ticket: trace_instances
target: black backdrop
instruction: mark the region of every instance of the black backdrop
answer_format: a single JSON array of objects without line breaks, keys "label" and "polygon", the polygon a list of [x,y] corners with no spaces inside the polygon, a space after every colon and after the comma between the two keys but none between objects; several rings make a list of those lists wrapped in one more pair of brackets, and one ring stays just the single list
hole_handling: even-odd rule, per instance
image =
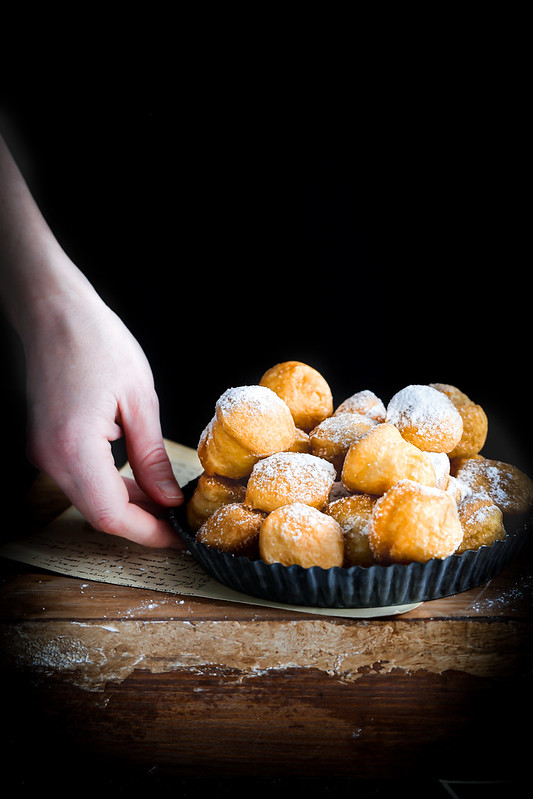
[{"label": "black backdrop", "polygon": [[[450,94],[437,88],[406,100],[404,93],[367,104],[356,91],[339,97],[314,85],[232,84],[215,78],[192,88],[161,89],[138,75],[127,85],[118,79],[77,87],[39,80],[4,93],[3,126],[41,208],[65,249],[137,336],[151,363],[160,399],[164,435],[194,447],[224,388],[257,381],[268,367],[281,360],[300,359],[318,368],[330,383],[336,404],[358,389],[371,388],[385,400],[408,383],[446,382],[455,384],[486,408],[491,423],[487,454],[528,467],[531,423],[529,404],[530,341],[526,215],[521,192],[525,169],[521,112],[505,92]],[[17,454],[23,450],[23,366],[15,337],[5,328],[5,415],[9,420],[9,445]]]}]

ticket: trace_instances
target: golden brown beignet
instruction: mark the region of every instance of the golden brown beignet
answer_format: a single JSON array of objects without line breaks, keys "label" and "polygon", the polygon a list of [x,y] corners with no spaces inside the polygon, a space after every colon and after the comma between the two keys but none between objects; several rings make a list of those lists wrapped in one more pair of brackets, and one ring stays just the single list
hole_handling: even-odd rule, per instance
[{"label": "golden brown beignet", "polygon": [[453,554],[461,543],[463,538],[463,531],[458,515],[456,503],[448,493],[436,488],[431,488],[409,480],[403,480],[395,485],[376,501],[369,530],[369,543],[376,561],[383,564],[397,563],[426,562],[433,558],[445,558]]},{"label": "golden brown beignet", "polygon": [[322,375],[314,368],[304,363],[297,361],[286,361],[275,365],[263,374],[259,385],[268,387],[278,395],[288,406],[292,414],[296,427],[308,432],[324,419],[332,414],[333,408],[332,394],[329,385]]},{"label": "golden brown beignet", "polygon": [[337,416],[332,416],[325,419],[311,431],[309,435],[312,454],[327,460],[335,466],[336,471],[340,474],[346,453],[351,445],[377,424],[374,420],[358,413],[344,413]]},{"label": "golden brown beignet", "polygon": [[327,461],[307,453],[285,452],[274,454],[259,461],[254,467],[248,480],[245,499],[247,505],[264,511],[270,512],[283,505],[297,502],[323,508],[328,501],[330,492],[336,477],[334,467]]},{"label": "golden brown beignet", "polygon": [[486,441],[488,430],[488,421],[485,411],[480,405],[476,404],[465,394],[454,386],[447,384],[435,383],[430,385],[447,396],[452,402],[461,416],[463,423],[463,432],[461,438],[455,447],[449,454],[450,458],[471,457],[481,451]]},{"label": "golden brown beignet", "polygon": [[450,474],[456,477],[459,470],[463,464],[472,459],[477,459],[481,460],[484,459],[484,456],[480,454],[477,454],[470,457],[455,457],[450,459]]},{"label": "golden brown beignet", "polygon": [[302,430],[296,427],[296,437],[295,441],[288,451],[295,452],[302,452],[311,454],[311,444],[309,434]]},{"label": "golden brown beignet", "polygon": [[295,503],[282,506],[268,514],[260,529],[259,544],[261,558],[270,564],[279,563],[287,566],[300,565],[305,568],[316,566],[326,569],[343,564],[344,552],[343,535],[339,524],[330,516],[323,513],[318,509],[302,503]]},{"label": "golden brown beignet", "polygon": [[217,475],[210,475],[205,472],[200,475],[193,493],[187,504],[186,511],[187,521],[192,530],[197,531],[212,513],[224,504],[243,501],[246,493],[246,487],[242,482]]},{"label": "golden brown beignet", "polygon": [[368,417],[376,422],[384,422],[386,418],[386,409],[381,399],[378,398],[375,393],[367,389],[355,393],[342,402],[335,411],[333,415],[337,416],[344,413],[357,413]]},{"label": "golden brown beignet", "polygon": [[468,550],[475,550],[482,546],[489,546],[498,540],[504,539],[506,535],[502,511],[492,501],[488,495],[471,494],[458,504],[458,514],[464,533],[462,541],[455,553],[460,554]]},{"label": "golden brown beignet", "polygon": [[255,558],[258,553],[259,531],[265,517],[264,513],[250,508],[241,503],[230,503],[221,506],[207,519],[197,532],[197,540],[207,546],[212,547],[220,551]]},{"label": "golden brown beignet", "polygon": [[217,474],[232,478],[241,478],[249,475],[254,464],[261,458],[273,453],[289,449],[294,443],[297,437],[295,425],[289,408],[281,398],[267,387],[251,385],[231,388],[224,392],[217,401],[214,416],[201,435],[198,447],[198,455],[204,470],[211,474]]},{"label": "golden brown beignet", "polygon": [[374,563],[374,558],[369,543],[368,532],[374,506],[378,498],[368,494],[356,494],[329,502],[324,511],[338,522],[342,530],[344,538],[344,567],[348,568],[355,565],[367,567]]},{"label": "golden brown beignet", "polygon": [[463,422],[461,416],[450,399],[440,391],[427,385],[409,385],[397,392],[388,403],[386,421],[394,425],[406,440],[424,451],[449,453],[458,445],[463,432]]},{"label": "golden brown beignet", "polygon": [[379,495],[383,494],[402,479],[411,479],[428,486],[436,486],[435,470],[427,453],[423,452],[403,438],[395,426],[384,422],[375,426],[360,439],[350,446],[344,461],[342,472],[342,481],[348,490]]},{"label": "golden brown beignet", "polygon": [[218,474],[235,479],[246,477],[250,472],[257,458],[226,435],[214,416],[204,429],[200,437],[197,450],[198,457],[205,472],[209,474]]},{"label": "golden brown beignet", "polygon": [[450,494],[458,505],[464,499],[471,493],[467,486],[456,478],[454,475],[450,475],[448,479],[448,483],[446,488],[446,492]]},{"label": "golden brown beignet", "polygon": [[436,487],[445,490],[448,484],[450,473],[450,460],[447,454],[442,452],[426,452],[435,470],[436,478]]},{"label": "golden brown beignet", "polygon": [[485,493],[499,507],[504,514],[519,514],[526,513],[533,508],[533,480],[526,474],[513,465],[493,459],[475,457],[462,460],[456,474],[457,480],[466,485],[473,494]]}]

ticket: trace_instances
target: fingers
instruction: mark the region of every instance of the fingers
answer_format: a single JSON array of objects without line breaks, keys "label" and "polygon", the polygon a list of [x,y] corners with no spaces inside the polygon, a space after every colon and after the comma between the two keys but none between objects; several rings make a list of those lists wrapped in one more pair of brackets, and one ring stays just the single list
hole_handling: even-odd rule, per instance
[{"label": "fingers", "polygon": [[76,503],[91,525],[104,532],[126,538],[134,542],[154,548],[181,547],[181,539],[172,529],[168,521],[156,515],[146,496],[133,481],[125,482],[111,462],[107,462],[104,469],[99,463],[98,474],[85,474],[85,481],[81,487],[83,494]]},{"label": "fingers", "polygon": [[[98,474],[98,493],[93,489],[90,499],[92,504],[87,508],[86,517],[96,528],[150,547],[182,547],[181,540],[168,523],[148,500],[167,507],[176,506],[183,502],[183,494],[173,473],[172,466],[164,445],[159,418],[159,406],[156,393],[147,392],[134,403],[132,399],[120,406],[120,425],[125,437],[128,459],[136,481],[124,481],[117,472],[110,456],[106,462],[105,482],[103,472]],[[88,444],[91,449],[97,444]],[[100,462],[103,456],[101,451]]]},{"label": "fingers", "polygon": [[166,451],[159,421],[159,410],[157,398],[155,394],[149,398],[144,407],[130,407],[121,409],[121,419],[125,434],[128,459],[136,480],[143,490],[154,500],[168,507],[180,505],[183,501],[183,494],[173,472],[171,463]]},{"label": "fingers", "polygon": [[95,529],[153,548],[182,548],[181,538],[173,531],[169,522],[155,515],[145,494],[132,480],[125,481],[115,467],[109,443],[104,439],[91,438],[79,442],[76,461],[69,463],[63,462],[61,471],[55,479],[73,503]]}]

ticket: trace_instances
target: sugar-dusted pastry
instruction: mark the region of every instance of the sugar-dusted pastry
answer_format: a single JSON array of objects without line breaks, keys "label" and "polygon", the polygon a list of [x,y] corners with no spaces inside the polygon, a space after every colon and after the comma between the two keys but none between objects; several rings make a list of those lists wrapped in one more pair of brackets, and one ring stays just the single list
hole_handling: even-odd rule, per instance
[{"label": "sugar-dusted pastry", "polygon": [[312,454],[325,459],[334,465],[338,473],[341,471],[345,455],[352,443],[362,437],[372,427],[378,423],[370,418],[358,413],[346,413],[331,416],[325,419],[309,433]]},{"label": "sugar-dusted pastry", "polygon": [[427,451],[449,453],[458,445],[463,432],[463,422],[461,416],[451,400],[442,392],[427,385],[409,385],[397,392],[391,399],[387,407],[386,421],[396,426],[404,438],[422,450]]},{"label": "sugar-dusted pastry", "polygon": [[348,490],[379,495],[383,494],[396,483],[403,479],[411,479],[429,486],[436,486],[435,470],[428,455],[404,439],[396,427],[384,422],[373,427],[361,438],[350,446],[345,458],[341,477],[343,483]]},{"label": "sugar-dusted pastry", "polygon": [[465,394],[453,385],[438,383],[434,383],[430,386],[445,394],[452,402],[461,416],[463,423],[463,432],[460,440],[449,454],[450,458],[465,457],[471,457],[481,451],[486,441],[488,430],[488,420],[484,409],[479,405],[475,403]]},{"label": "sugar-dusted pastry", "polygon": [[310,437],[308,433],[296,427],[296,438],[293,444],[288,451],[295,452],[301,452],[310,453],[312,452],[311,447]]},{"label": "sugar-dusted pastry", "polygon": [[284,401],[272,390],[263,386],[251,385],[232,388],[225,391],[217,401],[214,416],[201,435],[198,447],[198,455],[204,470],[210,474],[217,474],[233,478],[241,478],[249,475],[255,463],[261,458],[276,452],[289,449],[297,439],[296,429],[290,410]]},{"label": "sugar-dusted pastry", "polygon": [[455,553],[460,554],[468,550],[474,550],[482,546],[489,546],[498,540],[502,540],[507,535],[504,527],[503,514],[499,507],[491,500],[489,496],[479,493],[469,495],[458,503],[458,514],[464,533],[463,539]]},{"label": "sugar-dusted pastry", "polygon": [[259,461],[254,467],[248,480],[245,498],[246,505],[263,511],[270,512],[283,505],[297,502],[323,509],[329,499],[329,494],[336,478],[335,468],[327,461],[308,453],[284,452],[274,454]]},{"label": "sugar-dusted pastry", "polygon": [[472,459],[484,459],[484,456],[480,454],[477,454],[470,457],[458,457],[450,458],[450,474],[455,477],[463,464]]},{"label": "sugar-dusted pastry", "polygon": [[533,508],[533,480],[526,474],[515,466],[501,461],[480,457],[476,457],[468,459],[463,459],[455,475],[458,481],[466,486],[472,494],[486,493],[504,514],[519,514],[526,513]]},{"label": "sugar-dusted pastry", "polygon": [[370,390],[366,389],[355,393],[343,401],[335,410],[334,415],[349,413],[356,413],[361,414],[370,418],[377,422],[384,422],[386,418],[386,409],[381,399],[378,398],[375,393]]},{"label": "sugar-dusted pastry", "polygon": [[329,502],[324,511],[338,522],[343,532],[344,540],[344,566],[348,568],[355,565],[367,567],[374,563],[374,558],[369,543],[368,532],[374,506],[378,498],[368,494],[355,494]]},{"label": "sugar-dusted pastry", "polygon": [[440,488],[444,490],[447,488],[450,474],[450,460],[447,454],[443,452],[427,452],[429,457],[435,470],[436,478],[436,487]]},{"label": "sugar-dusted pastry", "polygon": [[301,503],[294,503],[282,506],[268,514],[260,529],[259,544],[261,558],[270,564],[279,563],[287,566],[298,565],[307,568],[318,566],[325,569],[343,565],[344,553],[343,535],[339,524],[334,518],[309,505]]},{"label": "sugar-dusted pastry", "polygon": [[427,487],[410,480],[403,480],[395,485],[376,501],[368,534],[370,546],[375,559],[382,564],[420,562],[424,563],[433,558],[443,559],[454,553],[463,540],[463,531],[459,518],[456,504],[451,495],[440,489]]},{"label": "sugar-dusted pastry", "polygon": [[245,485],[240,481],[218,475],[210,475],[204,472],[200,475],[193,493],[186,507],[186,518],[191,529],[197,531],[212,513],[224,504],[243,501],[246,491]]},{"label": "sugar-dusted pastry", "polygon": [[260,385],[268,387],[278,395],[288,406],[292,414],[296,427],[308,432],[324,419],[333,413],[333,402],[330,386],[320,372],[307,364],[297,361],[286,361],[277,364],[268,370],[261,378]]},{"label": "sugar-dusted pastry", "polygon": [[470,489],[466,485],[450,474],[446,488],[446,492],[449,493],[456,502],[458,504],[470,493]]},{"label": "sugar-dusted pastry", "polygon": [[258,553],[259,531],[266,514],[248,507],[241,503],[230,503],[221,506],[207,519],[197,532],[196,537],[199,542],[223,552],[252,557],[256,557]]}]

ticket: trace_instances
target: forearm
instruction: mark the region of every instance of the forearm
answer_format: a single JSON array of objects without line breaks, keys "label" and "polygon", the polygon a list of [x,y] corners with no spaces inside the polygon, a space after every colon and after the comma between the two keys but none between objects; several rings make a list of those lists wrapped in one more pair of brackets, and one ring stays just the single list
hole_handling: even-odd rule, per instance
[{"label": "forearm", "polygon": [[0,300],[8,319],[24,340],[40,319],[69,304],[74,296],[95,295],[90,284],[64,252],[49,227],[38,207],[4,140],[0,134]]}]

